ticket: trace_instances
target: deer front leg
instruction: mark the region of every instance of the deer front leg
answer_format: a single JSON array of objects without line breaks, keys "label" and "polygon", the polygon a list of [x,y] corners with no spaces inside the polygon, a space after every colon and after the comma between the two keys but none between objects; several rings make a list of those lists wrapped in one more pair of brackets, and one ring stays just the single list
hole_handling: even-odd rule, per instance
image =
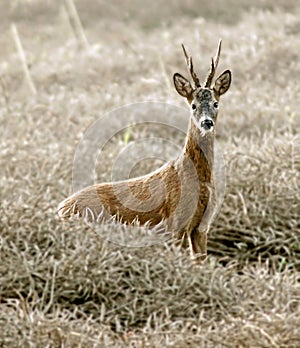
[{"label": "deer front leg", "polygon": [[202,263],[201,262],[206,260],[207,256],[207,236],[209,229],[208,227],[205,231],[201,231],[198,226],[197,228],[193,229],[193,230],[189,236],[188,241],[189,239],[189,245],[190,251],[192,258],[198,263]]}]

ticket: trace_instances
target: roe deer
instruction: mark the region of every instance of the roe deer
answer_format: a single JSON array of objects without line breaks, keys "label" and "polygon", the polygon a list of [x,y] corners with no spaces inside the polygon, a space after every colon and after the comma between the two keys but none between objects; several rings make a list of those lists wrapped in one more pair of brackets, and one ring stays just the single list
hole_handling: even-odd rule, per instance
[{"label": "roe deer", "polygon": [[142,225],[147,224],[150,228],[164,222],[166,231],[171,232],[175,239],[181,242],[182,246],[189,248],[192,258],[198,261],[206,260],[207,253],[207,236],[212,218],[215,212],[216,200],[215,184],[213,178],[214,144],[216,123],[220,96],[224,94],[229,88],[231,83],[231,70],[224,71],[212,84],[219,60],[221,48],[221,41],[220,39],[215,59],[212,58],[210,70],[203,87],[200,84],[199,79],[193,68],[192,57],[188,56],[183,45],[182,46],[185,58],[193,84],[187,79],[178,73],[174,74],[173,79],[176,90],[182,96],[186,98],[190,108],[190,117],[188,130],[184,146],[178,158],[170,161],[157,170],[141,177],[108,183],[95,184],[75,193],[61,202],[58,208],[58,212],[61,218],[65,219],[75,216],[89,218],[99,221],[114,216],[122,223],[129,224],[137,220]]}]

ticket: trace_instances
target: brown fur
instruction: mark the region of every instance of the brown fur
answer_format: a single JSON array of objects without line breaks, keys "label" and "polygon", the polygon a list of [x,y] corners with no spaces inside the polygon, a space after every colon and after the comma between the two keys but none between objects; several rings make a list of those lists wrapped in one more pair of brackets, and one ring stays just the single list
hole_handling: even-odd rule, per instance
[{"label": "brown fur", "polygon": [[[174,84],[178,93],[186,98],[191,107],[191,117],[184,147],[179,157],[153,172],[142,177],[117,182],[97,184],[86,188],[74,194],[62,202],[59,206],[59,214],[64,220],[74,215],[100,221],[114,215],[123,223],[131,224],[136,219],[143,225],[147,223],[151,227],[163,222],[167,231],[171,232],[176,240],[180,241],[182,246],[189,247],[191,255],[198,260],[204,260],[206,256],[207,235],[215,206],[214,186],[212,169],[214,159],[213,155],[214,151],[215,126],[217,115],[215,104],[228,89],[231,81],[230,71],[226,71],[218,77],[213,87],[207,81],[204,89],[200,85],[199,80],[194,71],[191,60],[183,49],[195,87],[190,82],[178,73],[174,75]],[[211,68],[209,75],[210,82],[214,75],[220,53],[220,43],[217,57]],[[211,131],[201,126],[201,120],[210,119],[213,125]]]}]

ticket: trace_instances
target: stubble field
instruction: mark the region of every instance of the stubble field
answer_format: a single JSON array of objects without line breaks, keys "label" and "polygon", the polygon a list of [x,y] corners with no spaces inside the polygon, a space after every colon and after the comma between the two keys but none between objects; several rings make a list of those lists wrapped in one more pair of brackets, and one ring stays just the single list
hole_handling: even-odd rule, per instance
[{"label": "stubble field", "polygon": [[[300,226],[299,221],[300,111],[300,7],[296,1],[207,1],[111,1],[75,1],[88,43],[82,47],[69,21],[62,1],[21,0],[8,2],[1,0],[0,5],[0,199],[0,347],[249,347],[300,348]],[[103,239],[82,222],[60,222],[56,212],[58,203],[72,192],[72,166],[76,147],[88,127],[107,112],[127,104],[150,100],[188,108],[172,86],[173,72],[187,73],[180,45],[183,41],[193,55],[195,67],[201,78],[206,75],[220,36],[224,41],[219,71],[232,69],[233,82],[229,92],[221,100],[217,140],[221,145],[226,165],[226,192],[222,208],[211,229],[209,237],[209,257],[205,264],[195,267],[185,252],[180,251],[170,242],[143,248],[123,247]],[[146,136],[170,139],[178,148],[184,141],[182,134],[171,134],[166,127],[150,129],[143,125],[119,133],[106,145],[97,168],[98,180],[109,180],[115,158],[127,145]],[[36,93],[32,92],[25,77],[11,27],[12,23],[16,24]],[[159,166],[161,161],[152,159],[137,164],[133,170],[135,174],[144,173]],[[177,153],[175,147],[165,149],[170,159]],[[111,226],[111,233],[118,234],[118,226]]]}]

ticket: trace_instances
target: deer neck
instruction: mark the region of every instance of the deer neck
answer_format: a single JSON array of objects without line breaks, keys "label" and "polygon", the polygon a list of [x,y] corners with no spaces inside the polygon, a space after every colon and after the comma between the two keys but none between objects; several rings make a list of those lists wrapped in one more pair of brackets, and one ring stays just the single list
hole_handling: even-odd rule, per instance
[{"label": "deer neck", "polygon": [[192,163],[197,172],[198,177],[200,182],[212,183],[213,173],[212,175],[214,156],[214,139],[215,135],[213,132],[203,135],[198,128],[190,118],[189,126],[185,143],[183,150],[181,154],[178,159],[178,164],[184,168],[186,163]]}]

